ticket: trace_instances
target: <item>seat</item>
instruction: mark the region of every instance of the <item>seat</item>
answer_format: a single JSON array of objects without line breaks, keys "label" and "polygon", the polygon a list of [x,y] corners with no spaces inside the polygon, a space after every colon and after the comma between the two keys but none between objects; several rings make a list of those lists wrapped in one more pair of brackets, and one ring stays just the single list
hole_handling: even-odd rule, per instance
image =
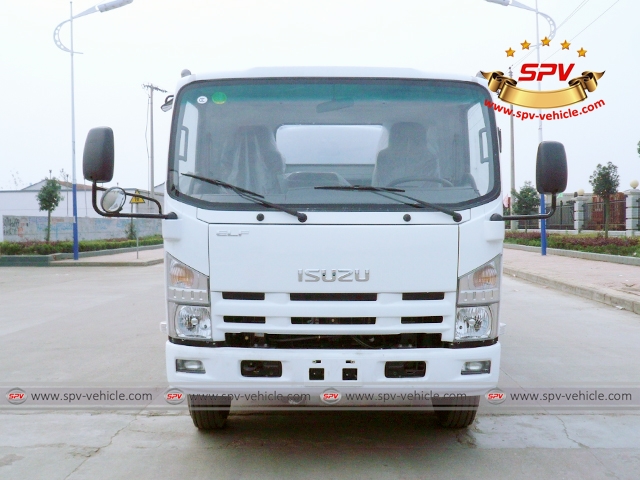
[{"label": "seat", "polygon": [[[407,178],[421,179],[426,178],[441,178],[439,164],[435,154],[430,151],[427,144],[427,130],[422,124],[411,122],[401,122],[393,125],[390,130],[388,147],[378,153],[372,179],[372,186],[387,186],[400,179]],[[435,181],[433,185],[440,185]]]},{"label": "seat", "polygon": [[215,177],[235,185],[262,194],[275,194],[282,193],[281,181],[285,168],[284,160],[277,148],[274,135],[267,126],[243,126],[238,128],[231,138],[225,143],[217,170],[221,172]]}]

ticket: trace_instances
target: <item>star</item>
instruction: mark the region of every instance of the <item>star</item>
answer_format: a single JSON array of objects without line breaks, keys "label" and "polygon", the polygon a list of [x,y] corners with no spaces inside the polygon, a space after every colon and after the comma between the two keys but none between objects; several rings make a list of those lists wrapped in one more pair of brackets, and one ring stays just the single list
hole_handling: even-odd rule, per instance
[{"label": "star", "polygon": [[529,50],[530,43],[525,40],[522,44],[521,42],[522,48],[524,50]]},{"label": "star", "polygon": [[581,47],[581,49],[577,51],[579,55],[579,57],[586,57],[586,53],[588,52]]},{"label": "star", "polygon": [[563,50],[565,49],[569,50],[570,43],[569,42],[565,40],[561,45]]},{"label": "star", "polygon": [[507,53],[507,57],[513,57],[515,52],[515,50],[514,50],[510,47],[509,49],[505,51]]},{"label": "star", "polygon": [[547,37],[545,37],[545,38],[541,40],[542,44],[542,46],[550,46],[551,39],[550,39]]}]

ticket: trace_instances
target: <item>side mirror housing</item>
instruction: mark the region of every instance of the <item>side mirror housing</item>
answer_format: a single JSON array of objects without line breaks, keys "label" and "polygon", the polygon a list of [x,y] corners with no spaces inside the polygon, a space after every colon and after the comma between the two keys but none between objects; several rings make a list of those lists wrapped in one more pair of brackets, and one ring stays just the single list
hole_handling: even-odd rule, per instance
[{"label": "side mirror housing", "polygon": [[113,130],[108,127],[98,127],[90,130],[87,136],[83,154],[83,172],[84,178],[96,183],[103,183],[111,181],[113,177],[114,167],[114,139]]},{"label": "side mirror housing", "polygon": [[539,144],[537,155],[536,172],[536,179],[537,191],[542,194],[556,194],[562,192],[566,189],[568,173],[567,165],[566,154],[563,144],[559,142],[549,141],[544,141]]}]

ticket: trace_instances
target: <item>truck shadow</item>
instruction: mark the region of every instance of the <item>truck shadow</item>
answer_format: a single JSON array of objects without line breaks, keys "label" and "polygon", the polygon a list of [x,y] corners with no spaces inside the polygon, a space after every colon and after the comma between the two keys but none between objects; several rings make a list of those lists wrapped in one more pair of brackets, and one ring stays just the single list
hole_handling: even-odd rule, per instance
[{"label": "truck shadow", "polygon": [[405,448],[474,448],[475,444],[469,430],[473,431],[473,424],[469,429],[453,430],[440,427],[432,411],[428,409],[417,411],[338,411],[324,412],[315,410],[309,411],[270,412],[260,413],[239,413],[230,415],[225,429],[213,432],[201,432],[202,439],[206,442],[209,437],[220,447],[220,440],[228,448],[267,447],[271,450],[302,448],[309,453],[313,452],[324,454],[329,450],[343,451],[351,449],[361,450]]}]

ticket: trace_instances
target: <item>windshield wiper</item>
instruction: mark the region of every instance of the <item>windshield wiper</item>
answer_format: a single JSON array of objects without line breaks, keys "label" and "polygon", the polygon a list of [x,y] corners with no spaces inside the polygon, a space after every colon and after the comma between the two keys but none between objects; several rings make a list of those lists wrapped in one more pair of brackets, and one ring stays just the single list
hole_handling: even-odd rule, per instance
[{"label": "windshield wiper", "polygon": [[369,191],[394,200],[401,201],[383,194],[388,193],[408,199],[414,202],[413,204],[404,202],[400,202],[416,208],[431,208],[451,216],[455,222],[460,222],[462,219],[462,214],[436,204],[429,203],[404,194],[405,190],[401,189],[386,187],[379,187],[360,185],[351,185],[347,186],[320,186],[314,187],[315,189],[334,190],[357,191]]},{"label": "windshield wiper", "polygon": [[225,182],[217,179],[213,179],[192,174],[186,173],[182,173],[181,175],[189,177],[214,185],[229,189],[233,191],[241,197],[258,204],[284,212],[296,217],[302,223],[306,222],[307,218],[306,214],[297,211],[283,206],[266,201],[263,196],[257,193]]}]

